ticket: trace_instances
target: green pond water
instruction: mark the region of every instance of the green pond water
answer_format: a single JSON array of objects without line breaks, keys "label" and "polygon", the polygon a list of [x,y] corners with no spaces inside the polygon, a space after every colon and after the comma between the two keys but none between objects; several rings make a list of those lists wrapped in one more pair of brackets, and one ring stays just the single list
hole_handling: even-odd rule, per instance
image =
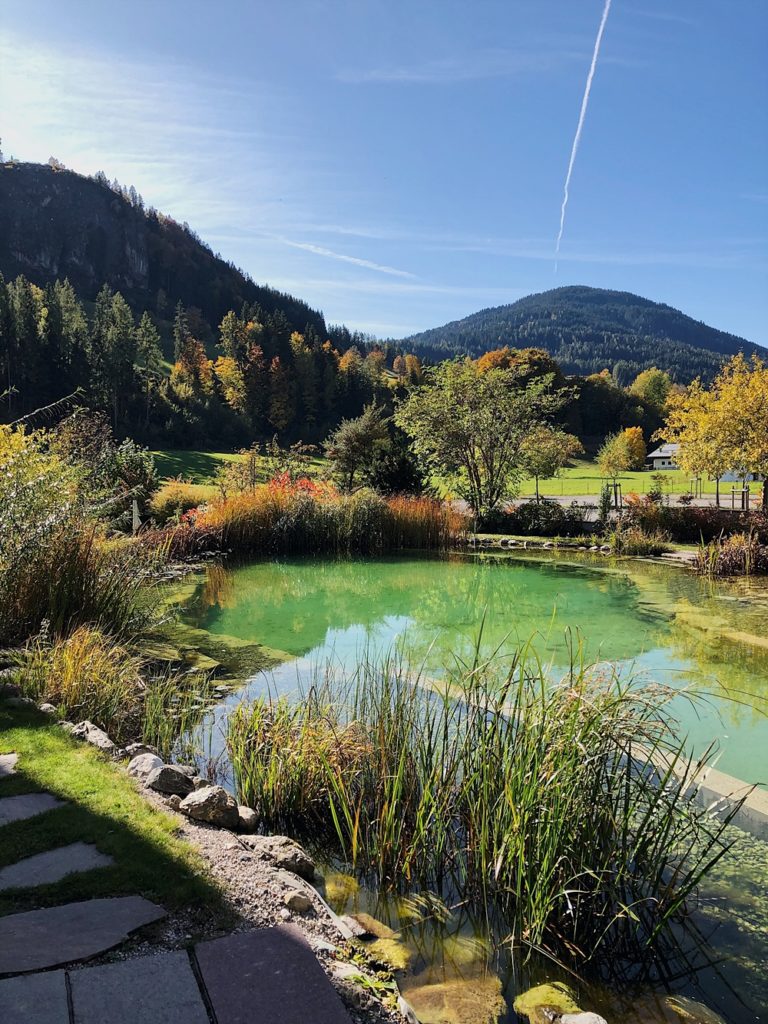
[{"label": "green pond water", "polygon": [[[221,753],[223,724],[233,705],[265,692],[297,692],[331,661],[339,671],[350,670],[360,658],[400,648],[429,674],[439,676],[455,657],[470,658],[481,627],[483,650],[528,645],[556,679],[568,668],[574,649],[580,646],[585,660],[611,663],[623,673],[707,694],[693,705],[681,697],[674,708],[692,750],[701,752],[716,741],[721,771],[761,786],[768,780],[768,585],[752,581],[712,584],[677,568],[631,560],[508,553],[340,560],[298,558],[262,561],[229,569],[214,566],[187,587],[181,610],[180,636],[222,662],[238,685],[210,714],[206,731],[211,755]],[[768,844],[749,836],[737,857],[722,863],[711,881],[694,926],[705,951],[649,968],[644,978],[593,985],[583,995],[588,1009],[602,1009],[609,1019],[679,1021],[664,1001],[667,990],[700,1000],[729,1022],[768,1020]],[[448,925],[413,923],[397,902],[351,884],[328,894],[336,910],[368,909],[401,933],[411,958],[402,985],[430,1020],[484,1024],[484,1020],[516,1020],[512,1009],[497,1017],[478,1017],[484,1000],[492,1007],[502,991],[509,1008],[516,992],[529,983],[559,976],[551,964],[536,964],[521,978],[503,958],[487,954],[488,930],[458,913]]]}]

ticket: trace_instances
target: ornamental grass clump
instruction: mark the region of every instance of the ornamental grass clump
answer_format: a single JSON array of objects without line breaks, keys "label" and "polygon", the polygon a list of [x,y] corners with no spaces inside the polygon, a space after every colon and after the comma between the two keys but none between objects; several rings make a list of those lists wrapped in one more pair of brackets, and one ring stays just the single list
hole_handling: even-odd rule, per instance
[{"label": "ornamental grass clump", "polygon": [[514,945],[588,958],[602,945],[628,937],[649,942],[683,910],[701,878],[727,849],[722,823],[696,804],[696,769],[675,733],[669,705],[675,693],[662,687],[634,685],[611,672],[577,665],[557,684],[533,658],[517,657],[505,664],[500,654],[486,661],[478,655],[472,665],[458,665],[441,680],[430,679],[397,658],[361,665],[350,679],[337,679],[330,673],[299,702],[264,699],[239,709],[228,722],[228,748],[241,798],[257,809],[268,828],[289,824],[330,845],[377,887],[405,890],[425,889],[475,905],[482,912],[500,916]]},{"label": "ornamental grass clump", "polygon": [[706,544],[701,544],[697,552],[696,567],[699,574],[713,577],[746,576],[757,574],[768,574],[768,544],[762,544],[756,532],[734,534],[729,537],[721,537]]},{"label": "ornamental grass clump", "polygon": [[210,678],[200,673],[180,673],[156,666],[107,634],[92,626],[80,626],[66,637],[55,637],[44,632],[32,639],[22,648],[3,653],[16,668],[15,677],[25,694],[38,702],[52,703],[67,717],[76,721],[87,719],[106,731],[115,742],[142,740],[157,747],[163,756],[169,756],[182,737],[200,721],[214,693]]},{"label": "ornamental grass clump", "polygon": [[82,477],[83,468],[63,463],[45,433],[0,427],[0,645],[18,644],[40,631],[44,621],[52,635],[65,635],[82,624],[92,624],[122,637],[143,629],[151,617],[152,589],[147,583],[165,552],[161,543],[151,553],[125,540],[109,540],[89,501]]},{"label": "ornamental grass clump", "polygon": [[446,548],[460,536],[465,528],[464,518],[449,507],[433,499],[402,496],[384,498],[369,490],[361,490],[349,495],[339,494],[331,483],[304,478],[293,479],[283,473],[268,484],[212,501],[199,509],[186,514],[201,547],[222,548],[238,553],[292,553],[370,554],[406,548],[433,549]]}]

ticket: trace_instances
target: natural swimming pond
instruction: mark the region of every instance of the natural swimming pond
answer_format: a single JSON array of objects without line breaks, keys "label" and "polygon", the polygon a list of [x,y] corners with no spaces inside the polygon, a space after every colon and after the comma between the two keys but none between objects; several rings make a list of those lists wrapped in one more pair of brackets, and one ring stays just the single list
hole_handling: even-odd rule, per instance
[{"label": "natural swimming pond", "polygon": [[[766,783],[768,773],[768,586],[748,581],[713,585],[678,569],[636,561],[493,552],[488,554],[331,561],[301,558],[263,561],[226,570],[215,567],[189,586],[182,612],[190,640],[224,663],[243,683],[216,708],[211,736],[216,747],[218,727],[233,705],[265,691],[292,692],[311,681],[329,660],[344,669],[400,643],[434,676],[455,657],[470,658],[481,627],[483,650],[529,644],[557,679],[582,648],[585,660],[615,663],[623,672],[706,692],[707,699],[693,706],[681,699],[677,711],[692,748],[702,751],[714,740],[720,744],[719,768],[749,782]],[[768,844],[748,837],[739,856],[718,868],[694,923],[701,938],[700,952],[651,964],[619,986],[612,977],[602,985],[592,981],[583,1003],[613,1019],[677,1022],[662,993],[685,993],[732,1021],[760,1020],[768,974]],[[503,988],[510,1006],[516,991],[543,978],[568,977],[546,962],[530,964],[520,978],[503,955],[488,954],[489,927],[458,911],[447,926],[430,921],[415,924],[407,906],[359,887],[352,879],[332,877],[328,895],[335,909],[365,908],[403,932],[412,960],[402,988],[432,1006],[430,1019],[471,1022],[484,998],[492,1008]],[[496,970],[489,978],[483,972],[489,960]],[[713,950],[725,963],[711,965]]]},{"label": "natural swimming pond", "polygon": [[268,673],[253,675],[245,661],[238,673],[251,680],[236,700],[262,691],[268,685],[278,692],[294,692],[330,660],[348,669],[366,653],[374,656],[400,643],[429,674],[437,675],[456,656],[469,659],[481,630],[483,651],[526,645],[559,677],[580,646],[586,661],[606,661],[637,677],[696,689],[708,696],[693,706],[682,700],[678,708],[682,730],[689,735],[692,748],[701,752],[715,739],[720,745],[719,769],[751,783],[768,784],[768,586],[759,583],[715,584],[696,578],[684,570],[635,561],[609,565],[595,558],[593,565],[573,558],[495,554],[438,558],[395,557],[373,560],[280,559],[212,572],[195,587],[183,610],[184,622],[203,630],[224,649],[241,650],[243,644],[263,644],[275,662]]}]

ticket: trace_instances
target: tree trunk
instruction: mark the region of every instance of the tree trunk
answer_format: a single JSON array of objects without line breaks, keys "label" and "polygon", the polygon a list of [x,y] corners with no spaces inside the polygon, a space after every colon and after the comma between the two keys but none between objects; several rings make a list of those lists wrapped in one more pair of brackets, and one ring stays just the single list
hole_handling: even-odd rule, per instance
[{"label": "tree trunk", "polygon": [[720,477],[718,476],[714,479],[716,479],[716,505],[719,509],[720,505]]},{"label": "tree trunk", "polygon": [[766,475],[763,480],[762,493],[762,507],[763,511],[768,512],[768,475]]},{"label": "tree trunk", "polygon": [[540,503],[539,486],[539,478],[537,474],[535,478],[536,503]]}]

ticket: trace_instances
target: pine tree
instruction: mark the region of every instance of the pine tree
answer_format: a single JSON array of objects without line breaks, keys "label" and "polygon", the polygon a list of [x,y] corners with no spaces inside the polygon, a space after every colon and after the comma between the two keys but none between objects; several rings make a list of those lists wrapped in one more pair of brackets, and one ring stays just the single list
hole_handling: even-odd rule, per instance
[{"label": "pine tree", "polygon": [[133,315],[125,299],[118,291],[113,298],[111,313],[111,322],[107,331],[103,368],[105,372],[103,376],[112,409],[114,431],[118,433],[121,423],[121,416],[133,393],[134,377],[134,367],[136,362],[137,342]]},{"label": "pine tree", "polygon": [[148,427],[152,392],[157,386],[162,373],[163,354],[160,345],[160,337],[148,312],[144,311],[136,331],[136,367],[142,382],[142,388],[145,398],[145,428]]},{"label": "pine tree", "polygon": [[176,306],[173,331],[174,347],[174,360],[177,362],[181,359],[184,348],[191,335],[185,310],[183,305],[180,300]]},{"label": "pine tree", "polygon": [[292,423],[296,414],[295,382],[288,366],[280,360],[280,356],[275,356],[271,363],[269,373],[269,423],[279,432],[285,431]]}]

